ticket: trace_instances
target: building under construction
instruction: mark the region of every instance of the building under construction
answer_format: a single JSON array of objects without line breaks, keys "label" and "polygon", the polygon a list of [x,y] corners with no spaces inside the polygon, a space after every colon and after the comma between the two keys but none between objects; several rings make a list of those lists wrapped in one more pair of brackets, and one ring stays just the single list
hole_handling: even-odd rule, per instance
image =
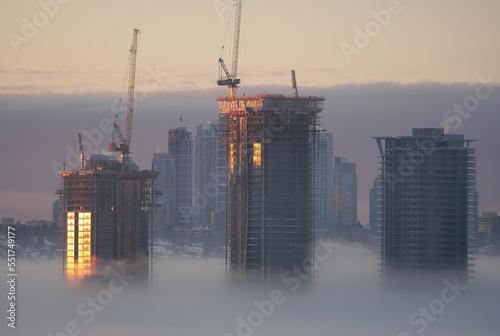
[{"label": "building under construction", "polygon": [[227,244],[226,267],[230,279],[237,282],[250,281],[264,286],[281,277],[285,271],[310,273],[314,232],[313,226],[314,208],[313,170],[316,165],[315,139],[318,128],[319,114],[323,107],[324,97],[307,97],[261,94],[263,95],[237,97],[233,96],[218,98],[220,113],[220,123],[227,154],[228,189],[226,233]]},{"label": "building under construction", "polygon": [[152,181],[159,173],[148,171],[124,171],[120,162],[102,156],[98,159],[87,160],[81,170],[62,171],[58,172],[62,177],[62,187],[59,191],[62,200],[64,221],[63,231],[65,240],[63,267],[65,278],[70,285],[78,285],[82,281],[106,279],[112,276],[112,271],[129,276],[136,280],[146,280],[150,277],[151,249],[149,245],[151,241],[150,215],[152,204]]},{"label": "building under construction", "polygon": [[129,59],[127,107],[125,133],[123,133],[114,119],[112,141],[109,146],[109,152],[121,152],[121,162],[113,157],[102,155],[91,156],[88,160],[84,160],[83,148],[81,134],[78,134],[78,143],[81,163],[80,170],[60,171],[62,178],[62,187],[58,192],[61,196],[63,211],[65,245],[63,263],[64,276],[70,285],[77,285],[82,281],[88,281],[94,279],[106,279],[119,273],[137,281],[151,279],[152,247],[147,245],[152,244],[152,234],[150,214],[153,203],[153,180],[159,173],[145,170],[141,171],[130,162],[135,80],[138,29],[134,29]]}]

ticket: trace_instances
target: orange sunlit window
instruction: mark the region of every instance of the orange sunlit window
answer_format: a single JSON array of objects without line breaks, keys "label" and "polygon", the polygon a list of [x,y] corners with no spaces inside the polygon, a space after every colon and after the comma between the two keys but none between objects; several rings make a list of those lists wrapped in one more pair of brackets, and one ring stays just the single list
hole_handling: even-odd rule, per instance
[{"label": "orange sunlit window", "polygon": [[253,162],[255,166],[261,166],[262,161],[261,154],[261,143],[254,143],[253,146],[254,151],[253,158]]},{"label": "orange sunlit window", "polygon": [[235,156],[234,144],[230,144],[230,148],[229,163],[230,173],[232,173],[234,172]]},{"label": "orange sunlit window", "polygon": [[[91,212],[68,212],[67,227],[66,268],[67,281],[72,282],[77,281],[93,273],[93,261],[91,257],[91,241],[92,243],[91,233],[92,217]],[[78,250],[78,254],[74,252]]]}]

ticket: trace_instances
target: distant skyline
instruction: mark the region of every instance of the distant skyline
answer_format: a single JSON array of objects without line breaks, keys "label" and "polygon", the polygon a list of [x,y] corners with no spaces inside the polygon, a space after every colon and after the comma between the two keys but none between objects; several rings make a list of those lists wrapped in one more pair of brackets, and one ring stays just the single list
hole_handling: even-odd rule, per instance
[{"label": "distant skyline", "polygon": [[[34,219],[51,219],[52,203],[56,197],[55,191],[59,186],[59,180],[53,169],[54,162],[62,165],[76,150],[76,133],[95,134],[104,118],[112,119],[114,115],[110,107],[116,96],[97,94],[74,94],[37,96],[0,95],[1,109],[0,138],[2,145],[0,160],[0,217],[12,215],[22,221]],[[474,93],[475,85],[454,85],[432,84],[401,85],[377,84],[342,86],[329,88],[303,88],[303,95],[326,95],[325,109],[322,113],[321,127],[334,134],[334,155],[348,157],[350,162],[356,163],[358,178],[358,217],[362,224],[368,224],[369,210],[369,190],[377,173],[378,148],[372,136],[404,135],[417,127],[439,127],[447,110]],[[150,169],[153,155],[156,151],[167,152],[168,129],[180,126],[179,113],[183,115],[183,125],[194,132],[197,124],[216,118],[218,112],[215,98],[221,89],[213,89],[181,94],[169,93],[157,93],[140,103],[134,115],[134,127],[132,135],[133,160],[139,163],[141,169]],[[477,165],[479,200],[480,210],[484,205],[488,211],[500,211],[500,180],[497,174],[500,161],[498,154],[500,115],[500,86],[496,85],[493,97],[481,103],[479,110],[462,119],[462,124],[451,132],[462,134],[469,139],[479,139],[474,144],[477,148]],[[97,145],[90,150],[99,152],[107,148],[112,136],[108,133],[101,136],[92,135]],[[260,87],[249,90],[249,95],[258,92],[291,93],[292,89],[288,87]]]},{"label": "distant skyline", "polygon": [[[238,94],[271,93],[292,94],[289,70],[296,69],[299,95],[326,95],[325,109],[322,113],[322,127],[334,135],[335,156],[344,156],[356,164],[358,172],[358,217],[364,225],[368,224],[368,193],[377,172],[377,148],[372,136],[406,134],[415,127],[440,127],[449,109],[452,117],[460,116],[461,125],[453,122],[451,131],[477,140],[479,206],[491,211],[500,211],[500,180],[497,176],[500,114],[500,86],[493,84],[494,92],[472,112],[453,112],[454,104],[463,104],[466,98],[474,95],[479,77],[490,78],[492,83],[498,83],[500,74],[500,44],[494,42],[500,27],[500,2],[492,0],[444,0],[439,2],[402,0],[389,21],[383,21],[383,11],[394,10],[393,1],[280,1],[244,0],[239,72],[242,84]],[[59,182],[52,168],[53,162],[64,163],[69,148],[76,149],[76,132],[99,129],[102,119],[112,120],[117,109],[123,111],[123,105],[117,105],[120,94],[126,91],[126,71],[133,28],[139,28],[142,32],[138,39],[136,99],[132,140],[133,157],[143,169],[150,168],[153,151],[167,152],[167,129],[179,126],[179,114],[183,113],[184,125],[193,133],[197,124],[217,119],[217,97],[227,95],[227,88],[216,86],[217,62],[226,31],[230,0],[142,1],[77,1],[47,0],[52,6],[44,11],[37,0],[0,3],[0,44],[2,59],[0,66],[0,139],[0,217],[13,216],[21,221],[51,218],[52,205]],[[368,46],[361,46],[358,28],[377,28],[377,17],[385,26],[378,24],[379,30],[370,31]],[[224,58],[231,63],[232,25],[226,39]],[[343,43],[353,46],[360,52],[351,54],[349,63],[341,49]],[[92,150],[106,149],[111,136],[105,133]],[[30,32],[34,19],[40,25]]]}]

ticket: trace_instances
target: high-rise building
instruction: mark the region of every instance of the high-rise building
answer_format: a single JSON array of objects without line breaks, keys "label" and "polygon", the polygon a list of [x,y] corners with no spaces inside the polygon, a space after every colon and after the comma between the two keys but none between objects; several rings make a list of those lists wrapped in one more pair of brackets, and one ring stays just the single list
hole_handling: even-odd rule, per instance
[{"label": "high-rise building", "polygon": [[225,145],[222,143],[223,137],[219,129],[219,122],[208,122],[197,126],[197,133],[195,138],[194,181],[194,210],[195,226],[202,227],[209,227],[212,236],[220,243],[224,242],[225,235],[227,188],[227,164],[225,150]]},{"label": "high-rise building", "polygon": [[219,243],[224,243],[226,238],[227,218],[227,194],[228,172],[228,165],[227,158],[228,154],[226,151],[226,144],[224,143],[225,135],[221,130],[223,123],[223,118],[219,118],[218,124],[217,143],[217,156],[216,179],[217,190],[216,203],[216,208],[213,214],[212,230],[212,234]]},{"label": "high-rise building", "polygon": [[265,95],[218,98],[221,124],[227,156],[228,195],[227,206],[227,249],[226,264],[230,280],[254,282],[266,286],[286,271],[307,273],[305,264],[312,258],[313,238],[314,203],[313,173],[315,158],[315,140],[319,115],[325,99],[321,97],[287,97],[283,95]]},{"label": "high-rise building", "polygon": [[174,189],[175,167],[174,162],[168,153],[153,153],[152,170],[159,173],[158,177],[154,180],[154,203],[159,206],[153,209],[153,227],[160,237],[165,238],[170,238],[172,237],[174,221]]},{"label": "high-rise building", "polygon": [[212,227],[213,218],[213,214],[216,209],[217,185],[217,154],[218,143],[217,122],[208,122],[197,126],[194,147],[194,212],[195,226],[202,227]]},{"label": "high-rise building", "polygon": [[60,199],[56,199],[53,203],[52,216],[53,219],[52,220],[56,225],[61,226],[63,225],[63,211],[62,204]]},{"label": "high-rise building", "polygon": [[347,228],[348,229],[357,227],[357,176],[355,163],[350,163],[347,158],[341,157],[335,157],[334,170],[334,202],[333,209],[335,234],[339,236],[343,236]]},{"label": "high-rise building", "polygon": [[483,234],[487,237],[491,237],[491,235],[496,224],[497,220],[498,217],[496,212],[487,212],[483,211],[480,215],[478,219],[478,232],[479,234]]},{"label": "high-rise building", "polygon": [[150,210],[152,206],[152,181],[158,174],[150,171],[124,170],[120,161],[97,154],[86,161],[83,170],[58,171],[62,178],[62,187],[58,192],[61,196],[63,212],[65,245],[63,263],[64,276],[70,285],[77,285],[84,281],[104,279],[111,276],[110,270],[130,276],[137,280],[147,280],[150,276],[150,217]]},{"label": "high-rise building", "polygon": [[475,148],[470,146],[471,140],[466,140],[463,135],[444,134],[444,130],[440,128],[434,129],[413,129],[411,136],[385,137],[376,137],[380,155],[382,209],[381,216],[382,221],[380,242],[381,248],[381,269],[383,282],[389,283],[399,278],[395,276],[403,274],[411,276],[439,272],[452,271],[463,280],[467,280],[469,268],[473,266],[470,262],[473,258],[477,208],[475,157]]},{"label": "high-rise building", "polygon": [[374,235],[378,234],[380,227],[381,222],[380,218],[381,214],[381,194],[380,177],[378,176],[374,178],[373,187],[369,192],[369,224],[372,231]]},{"label": "high-rise building", "polygon": [[314,226],[315,224],[315,234],[318,235],[334,233],[333,218],[333,197],[334,193],[333,158],[333,137],[332,133],[319,132],[316,137],[316,150],[317,156],[316,165],[314,169],[315,178],[314,180],[316,192],[315,213]]},{"label": "high-rise building", "polygon": [[175,173],[174,184],[174,211],[173,215],[174,225],[174,230],[187,230],[191,229],[194,221],[193,196],[193,146],[192,133],[187,131],[187,127],[178,127],[168,131],[168,152],[174,161],[174,169]]}]

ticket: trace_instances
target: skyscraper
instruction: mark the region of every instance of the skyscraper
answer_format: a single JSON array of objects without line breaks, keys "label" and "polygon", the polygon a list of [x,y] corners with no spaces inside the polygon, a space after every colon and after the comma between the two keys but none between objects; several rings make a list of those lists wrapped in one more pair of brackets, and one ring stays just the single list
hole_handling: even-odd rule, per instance
[{"label": "skyscraper", "polygon": [[343,157],[335,157],[334,170],[334,203],[333,207],[334,217],[334,227],[335,233],[339,236],[343,236],[346,229],[355,228],[357,224],[357,176],[355,163],[349,163],[348,159]]},{"label": "skyscraper", "polygon": [[159,207],[154,208],[153,227],[160,237],[165,238],[171,238],[172,236],[174,223],[174,199],[175,191],[174,187],[175,169],[174,160],[171,159],[170,154],[166,153],[153,153],[152,170],[159,173],[158,177],[154,180],[154,188],[155,192],[154,197],[155,204],[159,205]]},{"label": "skyscraper", "polygon": [[195,226],[206,227],[212,227],[213,214],[216,209],[217,185],[217,151],[218,145],[217,122],[210,122],[198,125],[195,138],[194,161],[194,212]]},{"label": "skyscraper", "polygon": [[221,131],[223,123],[223,118],[219,117],[217,129],[218,129],[217,136],[217,152],[216,175],[217,194],[216,199],[216,208],[213,214],[212,230],[212,234],[219,243],[224,243],[226,238],[227,216],[227,200],[228,164],[227,158],[228,154],[226,151],[226,144],[224,144],[225,134]]},{"label": "skyscraper", "polygon": [[63,210],[61,202],[61,201],[58,197],[53,203],[52,215],[53,219],[52,220],[56,225],[61,226],[63,225]]},{"label": "skyscraper", "polygon": [[469,261],[473,259],[474,238],[477,212],[475,157],[475,148],[470,146],[471,140],[466,140],[463,135],[444,134],[443,128],[433,129],[413,129],[411,136],[388,137],[375,137],[380,152],[381,186],[382,194],[381,267],[383,281],[390,282],[396,279],[393,275],[405,274],[410,276],[434,272],[452,271],[463,280],[468,278]]},{"label": "skyscraper", "polygon": [[381,223],[380,219],[381,213],[380,215],[381,209],[381,194],[380,177],[378,176],[374,178],[373,187],[369,192],[369,223],[370,227],[373,231],[374,235],[377,234],[380,229],[380,225]]},{"label": "skyscraper", "polygon": [[316,165],[314,169],[315,178],[314,180],[316,192],[315,213],[315,217],[314,221],[315,225],[315,233],[319,235],[323,234],[334,233],[333,218],[333,197],[334,193],[333,158],[333,137],[332,133],[321,132],[316,135],[316,148],[317,156]]},{"label": "skyscraper", "polygon": [[314,203],[313,172],[315,157],[315,137],[317,132],[318,114],[323,108],[324,97],[287,97],[283,95],[259,95],[255,96],[231,97],[218,98],[222,130],[226,147],[228,167],[227,249],[226,264],[230,279],[239,282],[244,280],[267,285],[286,271],[307,273],[304,266],[312,255]]},{"label": "skyscraper", "polygon": [[192,133],[187,131],[187,127],[178,127],[168,131],[168,152],[174,161],[174,169],[175,173],[174,182],[174,209],[173,213],[174,229],[188,230],[192,227],[194,218],[193,217],[193,147]]},{"label": "skyscraper", "polygon": [[62,178],[62,187],[59,191],[63,209],[65,246],[63,262],[64,278],[72,285],[93,279],[101,280],[110,276],[110,270],[127,274],[137,280],[147,280],[150,276],[150,248],[147,244],[150,240],[150,210],[152,206],[152,181],[158,173],[145,170],[141,171],[134,170],[124,171],[122,163],[103,155],[95,155],[87,159],[82,170],[58,171]]},{"label": "skyscraper", "polygon": [[482,212],[479,216],[478,221],[478,225],[477,244],[478,248],[483,248],[489,245],[495,241],[494,232],[498,224],[498,217],[496,212],[485,212],[483,208]]}]

